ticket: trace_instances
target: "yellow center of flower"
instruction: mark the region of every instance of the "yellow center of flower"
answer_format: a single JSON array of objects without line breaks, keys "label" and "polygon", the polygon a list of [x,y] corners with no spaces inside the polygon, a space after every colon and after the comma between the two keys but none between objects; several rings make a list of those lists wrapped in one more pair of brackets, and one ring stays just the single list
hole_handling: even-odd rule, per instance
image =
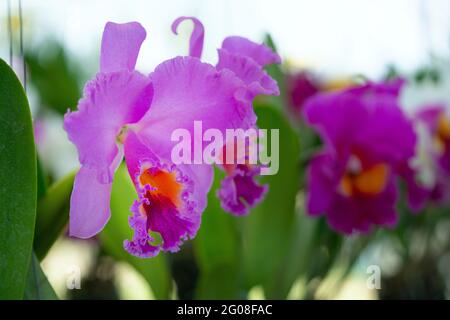
[{"label": "yellow center of flower", "polygon": [[382,192],[386,186],[387,183],[389,170],[387,164],[379,163],[364,169],[358,168],[349,168],[342,178],[339,185],[339,191],[346,196],[352,196],[356,194],[367,196],[373,196]]},{"label": "yellow center of flower", "polygon": [[143,186],[147,184],[157,189],[149,191],[151,197],[158,196],[162,196],[168,199],[176,206],[180,205],[181,199],[180,197],[182,189],[182,185],[176,181],[176,176],[174,172],[168,172],[161,170],[153,171],[147,168],[139,177],[139,183]]},{"label": "yellow center of flower", "polygon": [[128,131],[128,126],[124,125],[126,126],[121,127],[120,131],[119,132],[116,137],[116,142],[120,144],[124,144],[125,139]]},{"label": "yellow center of flower", "polygon": [[450,139],[450,121],[443,112],[439,117],[438,119],[437,126],[437,130],[434,139],[435,148],[437,149],[439,153],[443,153],[445,151],[446,141],[447,143]]}]

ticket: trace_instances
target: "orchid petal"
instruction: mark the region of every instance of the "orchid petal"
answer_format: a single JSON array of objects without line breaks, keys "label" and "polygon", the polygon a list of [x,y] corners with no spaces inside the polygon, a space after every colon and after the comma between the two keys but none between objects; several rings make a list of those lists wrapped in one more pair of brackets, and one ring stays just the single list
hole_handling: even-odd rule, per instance
[{"label": "orchid petal", "polygon": [[256,176],[259,174],[260,168],[256,167],[249,168],[247,165],[238,165],[234,168],[232,173],[221,181],[221,188],[219,189],[217,194],[221,201],[221,205],[224,210],[238,216],[244,215],[248,214],[250,209],[258,204],[264,197],[268,190],[268,185],[260,185],[256,180]]},{"label": "orchid petal", "polygon": [[70,220],[69,231],[71,236],[82,238],[89,238],[101,231],[109,219],[110,215],[110,198],[112,183],[101,183],[96,179],[97,171],[83,166],[79,171],[76,176],[70,203]]},{"label": "orchid petal", "polygon": [[263,44],[258,44],[247,39],[247,38],[236,36],[232,36],[224,39],[222,45],[222,49],[226,50],[230,53],[243,56],[246,56],[252,59],[261,66],[264,66],[268,64],[278,64],[282,62],[280,56],[267,46]]},{"label": "orchid petal", "polygon": [[133,71],[135,66],[141,45],[146,37],[146,31],[139,23],[135,22],[120,24],[108,22],[105,27],[102,40],[100,60],[100,71],[105,73],[124,70]]},{"label": "orchid petal", "polygon": [[192,142],[194,137],[194,121],[201,121],[203,131],[212,128],[219,130],[225,137],[226,129],[245,128],[253,127],[256,121],[256,117],[251,106],[251,101],[247,96],[247,91],[241,80],[228,70],[218,72],[213,66],[201,62],[197,59],[190,57],[178,57],[167,61],[158,66],[155,71],[150,77],[155,91],[151,109],[136,126],[139,131],[139,138],[148,146],[152,146],[152,150],[158,150],[158,155],[166,158],[170,158],[171,151],[177,142],[171,141],[171,136],[175,129],[184,129],[190,132]]},{"label": "orchid petal", "polygon": [[253,96],[261,94],[268,95],[279,95],[279,89],[276,81],[269,76],[266,71],[264,71],[262,67],[252,59],[246,56],[232,54],[224,49],[219,49],[219,61],[216,68],[219,70],[227,69],[233,71],[248,87]]},{"label": "orchid petal", "polygon": [[120,162],[120,154],[118,144],[119,134],[124,125],[138,121],[149,108],[153,91],[149,79],[136,72],[122,72],[120,73],[100,74],[86,85],[83,98],[79,101],[78,111],[66,114],[64,120],[64,126],[69,138],[77,147],[80,163],[85,166],[97,169],[99,182],[106,183],[111,182],[115,170]]}]

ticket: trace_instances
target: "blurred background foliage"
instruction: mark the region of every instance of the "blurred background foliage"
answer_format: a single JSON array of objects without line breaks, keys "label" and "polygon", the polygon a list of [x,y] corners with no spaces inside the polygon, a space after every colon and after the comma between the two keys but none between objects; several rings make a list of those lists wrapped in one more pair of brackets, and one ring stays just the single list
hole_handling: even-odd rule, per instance
[{"label": "blurred background foliage", "polygon": [[[153,259],[139,259],[128,254],[122,248],[122,241],[131,237],[131,230],[128,226],[129,209],[136,195],[125,167],[120,167],[115,177],[111,200],[112,218],[100,235],[90,240],[73,239],[67,236],[68,208],[77,159],[61,128],[64,113],[75,108],[81,95],[82,85],[93,71],[70,55],[57,40],[46,39],[25,54],[29,88],[28,95],[33,116],[36,156],[33,142],[24,140],[25,148],[17,144],[12,152],[26,152],[31,159],[36,159],[36,169],[27,170],[37,174],[28,178],[36,181],[37,206],[23,209],[22,216],[29,212],[28,224],[36,224],[35,232],[19,242],[4,238],[8,229],[0,231],[1,261],[12,258],[18,251],[19,243],[24,245],[24,255],[14,260],[21,268],[25,285],[13,295],[5,296],[5,284],[0,285],[0,297],[35,299],[129,299],[263,299],[323,299],[346,298],[415,299],[419,298],[450,299],[450,209],[430,207],[418,215],[411,214],[406,207],[400,204],[400,222],[394,230],[376,230],[369,235],[344,237],[330,229],[323,218],[313,219],[306,215],[304,206],[305,192],[304,172],[309,159],[320,145],[320,138],[289,109],[289,76],[295,69],[288,63],[281,66],[269,66],[268,71],[279,83],[282,96],[257,99],[254,105],[260,128],[280,128],[280,172],[276,175],[261,178],[270,188],[266,199],[245,217],[235,217],[223,211],[215,194],[223,173],[216,169],[214,184],[208,198],[208,206],[203,214],[201,227],[196,238],[183,245],[180,252],[173,254],[163,253]],[[441,73],[431,63],[406,76],[418,83],[429,80],[439,84]],[[381,290],[370,290],[366,283],[370,265],[379,265],[382,271]],[[16,80],[11,79],[24,104],[21,108],[0,105],[0,113],[5,109],[18,110],[26,119],[28,110],[24,92]],[[5,175],[16,175],[25,165],[15,168],[1,162],[0,185],[10,181]],[[327,80],[327,87],[336,88],[360,81],[361,77]],[[392,65],[386,68],[385,78],[403,75]],[[1,66],[0,92],[3,97],[6,93],[3,77],[7,66]],[[1,126],[0,138],[5,139],[8,128]],[[6,200],[4,188],[0,191],[2,208]],[[16,249],[5,251],[6,243],[14,243]],[[265,42],[275,49],[274,41],[268,35]],[[81,277],[81,289],[77,289],[77,276]],[[17,205],[13,198],[9,208]],[[6,270],[1,262],[0,272]]]}]

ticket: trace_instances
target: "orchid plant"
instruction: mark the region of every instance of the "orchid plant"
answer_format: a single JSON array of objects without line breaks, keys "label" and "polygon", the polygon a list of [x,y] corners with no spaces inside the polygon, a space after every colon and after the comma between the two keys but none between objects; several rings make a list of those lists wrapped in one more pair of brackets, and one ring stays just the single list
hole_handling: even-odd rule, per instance
[{"label": "orchid plant", "polygon": [[[0,270],[0,298],[19,298],[57,298],[39,265],[58,237],[92,239],[102,253],[127,262],[143,275],[159,298],[169,298],[173,293],[173,278],[177,284],[179,298],[248,298],[260,291],[268,298],[321,298],[321,289],[314,286],[315,280],[333,278],[338,287],[360,259],[394,237],[404,246],[405,260],[413,254],[409,244],[421,222],[427,226],[428,241],[439,254],[447,252],[450,240],[446,234],[433,242],[439,221],[447,221],[450,196],[450,101],[439,99],[422,101],[409,109],[410,102],[420,100],[412,94],[419,91],[414,82],[402,76],[378,81],[347,81],[332,84],[305,69],[297,73],[279,66],[282,62],[270,38],[263,45],[237,35],[225,38],[218,50],[217,64],[202,62],[205,28],[198,18],[182,16],[173,22],[171,29],[176,35],[180,24],[189,21],[194,25],[189,40],[189,54],[162,61],[147,75],[135,69],[141,47],[148,35],[139,22],[117,23],[109,22],[105,25],[101,42],[99,70],[84,86],[82,93],[72,85],[79,98],[77,105],[59,106],[61,98],[44,100],[59,114],[63,108],[69,108],[62,121],[68,140],[76,147],[79,169],[48,186],[49,171],[41,164],[43,153],[35,150],[44,139],[38,121],[32,124],[26,95],[12,69],[2,61],[0,67],[0,119],[8,119],[0,130],[1,169],[0,186],[1,205],[0,238],[2,244]],[[249,161],[252,141],[240,151],[230,139],[214,141],[216,148],[212,163],[198,162],[195,151],[193,163],[175,162],[173,133],[178,129],[190,137],[197,137],[197,123],[225,138],[228,130],[279,130],[279,141],[271,139],[271,152],[279,152],[280,167],[276,174],[265,176],[266,163]],[[31,84],[39,92],[51,86],[51,77],[32,77],[43,68],[39,59],[25,56],[31,70]],[[196,293],[191,295],[176,274],[176,270],[195,268],[194,275],[186,280]],[[188,142],[188,151],[209,148],[205,139]],[[59,77],[74,77],[66,67]],[[339,279],[336,270],[344,272]]]}]

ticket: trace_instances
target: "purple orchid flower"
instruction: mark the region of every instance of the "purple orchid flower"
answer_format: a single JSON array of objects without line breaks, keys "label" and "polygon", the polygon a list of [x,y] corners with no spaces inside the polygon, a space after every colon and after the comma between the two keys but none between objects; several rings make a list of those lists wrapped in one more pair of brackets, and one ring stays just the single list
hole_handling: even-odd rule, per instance
[{"label": "purple orchid flower", "polygon": [[[190,53],[194,56],[173,58],[162,63],[147,77],[134,70],[140,47],[146,36],[144,28],[137,22],[123,24],[107,23],[104,31],[101,49],[100,72],[85,86],[83,98],[79,102],[78,111],[66,114],[64,124],[69,138],[77,147],[81,167],[76,177],[71,199],[69,235],[81,238],[88,238],[100,232],[110,217],[109,201],[114,173],[124,157],[129,173],[135,185],[139,198],[132,206],[129,222],[134,231],[133,239],[124,241],[125,250],[139,257],[153,257],[161,250],[176,252],[183,240],[194,237],[199,227],[201,215],[206,205],[206,197],[212,183],[213,173],[211,165],[176,165],[171,162],[170,154],[174,144],[171,140],[171,133],[176,129],[183,128],[193,132],[194,121],[201,120],[204,128],[215,128],[224,133],[226,129],[252,127],[255,119],[246,88],[235,74],[229,70],[220,70],[199,60],[202,48],[203,32],[194,18],[182,17],[174,23],[175,27],[185,19],[193,19],[196,26],[190,44]],[[159,233],[163,243],[156,243],[153,233]]]},{"label": "purple orchid flower", "polygon": [[314,75],[307,71],[303,71],[287,76],[286,82],[287,86],[288,104],[292,111],[295,116],[300,117],[302,113],[302,109],[306,101],[311,97],[318,93],[322,90],[322,85],[318,79]]},{"label": "purple orchid flower", "polygon": [[419,150],[419,157],[417,163],[418,166],[423,165],[419,170],[425,175],[424,179],[428,187],[428,193],[426,194],[431,201],[439,205],[444,205],[450,203],[450,118],[446,112],[446,105],[438,104],[431,104],[421,108],[413,118],[419,129],[423,128],[418,134],[419,140],[423,140],[422,147],[423,150]]},{"label": "purple orchid flower", "polygon": [[[258,95],[279,95],[279,89],[275,80],[270,77],[264,69],[264,66],[270,64],[281,63],[281,59],[278,54],[272,51],[272,49],[263,44],[257,44],[245,38],[234,36],[226,38],[223,42],[222,47],[218,50],[219,56],[219,60],[216,66],[218,70],[230,70],[239,77],[247,89],[248,99],[252,100]],[[222,180],[220,189],[216,192],[221,201],[221,205],[224,210],[238,216],[248,214],[250,209],[262,201],[268,190],[268,186],[259,184],[256,177],[260,174],[260,165],[246,163],[238,164],[235,151],[233,164],[224,164],[221,168],[226,172],[227,176]]]},{"label": "purple orchid flower", "polygon": [[357,232],[368,233],[373,225],[392,227],[397,223],[397,216],[395,207],[398,196],[397,178],[403,175],[401,169],[414,155],[416,137],[411,123],[404,115],[397,102],[397,96],[401,83],[388,83],[373,83],[337,92],[319,94],[309,99],[305,106],[304,114],[307,122],[317,129],[324,143],[324,147],[310,162],[307,174],[308,184],[307,207],[309,215],[316,216],[325,214],[332,228],[346,234]]}]

